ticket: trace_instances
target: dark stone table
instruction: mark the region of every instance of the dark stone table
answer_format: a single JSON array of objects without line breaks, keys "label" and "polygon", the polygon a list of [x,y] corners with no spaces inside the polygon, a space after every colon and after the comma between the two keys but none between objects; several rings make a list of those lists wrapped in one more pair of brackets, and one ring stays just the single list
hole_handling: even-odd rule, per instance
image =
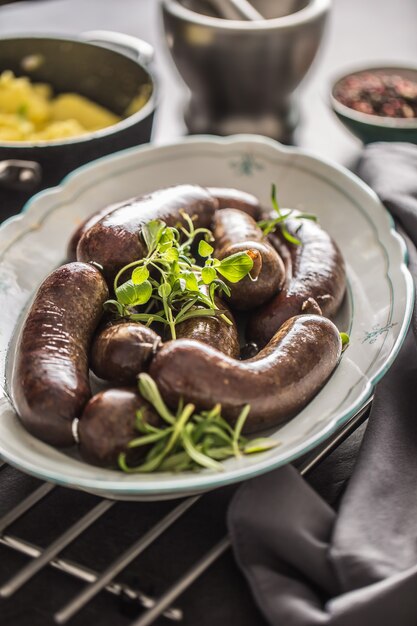
[{"label": "dark stone table", "polygon": [[[417,55],[417,3],[413,0],[392,3],[379,0],[335,0],[326,37],[318,57],[300,91],[302,106],[302,121],[296,136],[297,143],[325,157],[347,165],[353,164],[360,151],[361,145],[348,134],[329,111],[326,98],[329,81],[333,75],[352,65],[389,60],[406,63],[415,62]],[[182,109],[186,93],[162,45],[156,0],[50,0],[10,4],[0,7],[0,35],[20,33],[76,33],[93,29],[114,29],[142,37],[155,45],[162,92],[161,103],[153,140],[161,143],[183,134]],[[205,496],[153,546],[127,569],[120,579],[151,594],[158,595],[224,534],[227,503],[234,488],[228,488]],[[184,611],[185,626],[221,624],[262,625],[264,621],[252,599],[229,551],[187,591],[177,603]],[[102,569],[144,532],[172,505],[168,503],[143,504],[119,503],[86,533],[63,552],[63,556],[98,570]],[[0,626],[48,626],[53,624],[52,614],[82,588],[82,584],[67,576],[47,568],[9,600],[0,602]],[[73,521],[97,500],[91,496],[58,488],[32,511],[13,525],[8,532],[45,547]],[[312,474],[309,480],[329,502],[335,505],[353,466],[361,435],[361,428]],[[115,626],[129,624],[132,619],[131,607],[124,605],[104,591],[70,623],[76,625]],[[0,516],[34,488],[39,482],[8,467],[0,471]],[[0,584],[26,562],[26,558],[0,545]],[[156,624],[169,623],[161,618]]]}]

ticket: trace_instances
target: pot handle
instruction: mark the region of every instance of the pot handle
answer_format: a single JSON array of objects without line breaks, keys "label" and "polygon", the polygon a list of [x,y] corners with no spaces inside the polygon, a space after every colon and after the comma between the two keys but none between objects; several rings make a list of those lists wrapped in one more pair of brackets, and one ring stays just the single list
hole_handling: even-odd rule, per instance
[{"label": "pot handle", "polygon": [[13,159],[0,161],[0,187],[10,189],[29,192],[35,190],[41,182],[42,174],[41,166],[37,162]]},{"label": "pot handle", "polygon": [[88,43],[97,44],[103,47],[111,49],[126,54],[146,67],[152,63],[154,56],[154,49],[152,45],[134,36],[119,32],[103,30],[94,30],[82,33],[79,37]]}]

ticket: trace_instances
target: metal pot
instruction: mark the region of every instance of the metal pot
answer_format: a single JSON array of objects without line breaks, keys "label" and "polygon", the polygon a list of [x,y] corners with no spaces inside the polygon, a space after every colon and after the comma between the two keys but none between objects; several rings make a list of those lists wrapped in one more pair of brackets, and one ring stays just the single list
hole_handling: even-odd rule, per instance
[{"label": "metal pot", "polygon": [[132,36],[106,31],[95,31],[81,35],[78,39],[43,36],[22,36],[0,38],[0,71],[10,69],[17,75],[28,75],[32,80],[50,83],[56,92],[73,92],[83,95],[121,115],[143,84],[152,85],[152,96],[141,110],[112,126],[78,137],[47,142],[31,143],[7,142],[0,145],[0,221],[17,212],[34,192],[58,184],[64,176],[75,168],[96,158],[125,148],[148,142],[150,138],[157,99],[156,81],[151,65],[153,50],[149,44]]},{"label": "metal pot", "polygon": [[253,5],[266,19],[251,21],[223,19],[206,8],[221,4],[221,0],[208,3],[203,0],[161,0],[163,21],[168,46],[173,59],[181,75],[192,93],[185,118],[190,133],[211,133],[225,135],[242,132],[263,134],[282,141],[289,141],[298,119],[298,110],[292,94],[311,65],[320,44],[331,0],[251,0]]}]

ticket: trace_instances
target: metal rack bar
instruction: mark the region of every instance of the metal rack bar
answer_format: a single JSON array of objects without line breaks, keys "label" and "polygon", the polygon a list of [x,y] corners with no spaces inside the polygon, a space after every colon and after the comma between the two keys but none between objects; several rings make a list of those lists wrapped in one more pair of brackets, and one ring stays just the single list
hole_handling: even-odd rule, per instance
[{"label": "metal rack bar", "polygon": [[164,593],[156,603],[154,607],[150,609],[131,626],[148,626],[153,623],[174,600],[178,597],[218,559],[231,545],[230,539],[226,536],[212,548],[195,564],[173,585]]},{"label": "metal rack bar", "polygon": [[62,534],[41,554],[24,567],[13,577],[2,586],[0,588],[0,597],[6,598],[12,595],[55,557],[59,553],[113,506],[114,502],[107,500],[102,500]]},{"label": "metal rack bar", "polygon": [[201,496],[194,496],[182,501],[179,505],[172,510],[142,537],[135,543],[131,546],[117,559],[98,577],[96,581],[86,588],[72,600],[68,604],[55,614],[54,618],[57,623],[64,624],[112,580],[142,552],[190,508]]},{"label": "metal rack bar", "polygon": [[23,500],[0,519],[0,533],[2,533],[5,529],[22,516],[30,509],[53,490],[56,486],[51,483],[44,483],[37,489],[30,494]]},{"label": "metal rack bar", "polygon": [[[53,559],[48,563],[51,567],[81,581],[88,583],[92,583],[98,578],[99,573],[91,569],[74,562],[73,560],[62,559]],[[150,596],[141,591],[124,584],[113,582],[105,586],[105,590],[111,594],[119,597],[123,595],[127,597],[131,600],[137,600],[140,605],[144,608],[152,608],[156,601]],[[43,552],[41,548],[33,544],[11,535],[0,536],[0,544],[5,546],[29,557],[35,559],[39,557]],[[182,611],[177,608],[169,608],[162,614],[168,619],[179,622],[182,618]]]}]

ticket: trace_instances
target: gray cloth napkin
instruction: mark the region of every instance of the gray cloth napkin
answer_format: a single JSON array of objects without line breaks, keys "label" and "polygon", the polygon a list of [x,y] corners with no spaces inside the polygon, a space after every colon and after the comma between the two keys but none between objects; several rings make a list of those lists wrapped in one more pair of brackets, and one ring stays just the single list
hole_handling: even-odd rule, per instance
[{"label": "gray cloth napkin", "polygon": [[[286,466],[248,482],[240,487],[230,506],[228,521],[236,560],[248,581],[258,606],[272,626],[417,626],[417,343],[411,329],[394,365],[377,387],[367,429],[354,470],[337,513],[304,481],[292,466]],[[359,175],[375,190],[405,232],[409,251],[409,267],[417,283],[417,146],[409,144],[380,144],[371,144],[365,149],[358,168]],[[417,314],[414,310],[413,328],[417,329]]]}]

